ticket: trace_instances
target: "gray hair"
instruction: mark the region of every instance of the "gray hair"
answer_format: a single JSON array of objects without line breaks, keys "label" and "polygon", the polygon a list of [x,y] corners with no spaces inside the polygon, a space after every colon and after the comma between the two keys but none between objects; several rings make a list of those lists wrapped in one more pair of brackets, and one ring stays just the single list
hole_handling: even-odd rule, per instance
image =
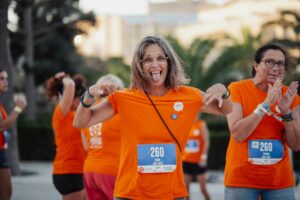
[{"label": "gray hair", "polygon": [[167,41],[161,37],[157,36],[147,36],[139,43],[136,49],[134,54],[132,63],[131,80],[131,88],[135,89],[144,90],[146,89],[146,79],[144,75],[143,76],[142,62],[141,62],[144,56],[145,50],[149,45],[156,44],[161,47],[164,53],[168,60],[168,71],[165,83],[167,88],[172,89],[178,87],[178,86],[188,84],[190,80],[186,75],[183,69],[180,59],[173,49]]},{"label": "gray hair", "polygon": [[124,88],[124,84],[122,80],[118,77],[116,75],[110,74],[108,74],[103,76],[97,80],[97,84],[101,84],[105,82],[112,82],[116,84],[117,86],[117,90],[123,89]]}]

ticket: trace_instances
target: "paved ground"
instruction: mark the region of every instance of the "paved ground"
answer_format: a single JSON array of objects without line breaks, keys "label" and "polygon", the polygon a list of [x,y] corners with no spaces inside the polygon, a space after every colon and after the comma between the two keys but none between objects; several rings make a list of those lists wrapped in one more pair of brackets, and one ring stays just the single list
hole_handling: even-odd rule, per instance
[{"label": "paved ground", "polygon": [[[55,189],[52,183],[51,174],[52,168],[51,163],[47,162],[25,162],[20,165],[23,172],[28,173],[28,175],[13,177],[13,196],[12,200],[57,200],[61,199],[60,196]],[[224,197],[223,172],[217,171],[208,171],[208,188],[210,195],[211,193],[212,200],[222,200]],[[201,200],[203,199],[198,186],[195,182],[191,186],[191,200]],[[300,185],[295,189],[296,193],[296,200],[300,200]]]}]

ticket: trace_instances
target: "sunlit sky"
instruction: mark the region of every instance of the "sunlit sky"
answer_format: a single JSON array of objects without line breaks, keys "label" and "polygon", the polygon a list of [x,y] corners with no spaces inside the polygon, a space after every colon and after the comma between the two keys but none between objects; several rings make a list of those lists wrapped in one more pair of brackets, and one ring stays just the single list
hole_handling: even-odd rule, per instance
[{"label": "sunlit sky", "polygon": [[[97,14],[120,15],[133,15],[146,14],[147,12],[147,5],[148,1],[155,2],[166,2],[175,1],[173,0],[80,0],[80,7],[85,11],[93,11]],[[221,4],[229,0],[206,0],[209,2],[218,3],[216,4]]]}]

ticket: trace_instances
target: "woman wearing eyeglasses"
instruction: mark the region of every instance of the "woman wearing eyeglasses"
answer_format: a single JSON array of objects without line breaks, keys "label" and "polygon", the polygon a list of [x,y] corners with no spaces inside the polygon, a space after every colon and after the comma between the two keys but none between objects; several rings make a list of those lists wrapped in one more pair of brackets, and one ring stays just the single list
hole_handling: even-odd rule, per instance
[{"label": "woman wearing eyeglasses", "polygon": [[225,171],[225,200],[238,200],[242,199],[253,200],[257,200],[259,195],[264,200],[271,200],[275,199],[286,200],[291,200],[295,199],[293,188],[294,184],[293,172],[290,160],[288,147],[295,151],[300,151],[300,112],[299,107],[300,99],[297,94],[298,82],[292,82],[288,87],[282,84],[283,78],[288,69],[288,57],[287,53],[281,46],[274,44],[268,44],[259,48],[254,55],[253,67],[252,72],[253,78],[232,83],[229,87],[233,104],[233,112],[226,116],[227,118],[231,136],[227,152]]}]

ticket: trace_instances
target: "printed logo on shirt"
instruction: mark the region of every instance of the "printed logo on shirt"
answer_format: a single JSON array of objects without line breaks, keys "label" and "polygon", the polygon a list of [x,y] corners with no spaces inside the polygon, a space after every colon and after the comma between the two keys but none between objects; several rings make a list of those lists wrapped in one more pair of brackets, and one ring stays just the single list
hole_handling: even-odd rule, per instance
[{"label": "printed logo on shirt", "polygon": [[195,153],[199,151],[200,149],[200,145],[198,140],[193,139],[189,139],[186,144],[185,148],[185,152],[190,153]]},{"label": "printed logo on shirt", "polygon": [[197,129],[196,129],[193,131],[193,135],[196,136],[200,135],[200,131]]},{"label": "printed logo on shirt", "polygon": [[171,117],[173,120],[177,120],[178,119],[178,115],[174,113],[174,114],[171,115]]},{"label": "printed logo on shirt", "polygon": [[102,123],[101,123],[94,125],[89,128],[90,138],[90,148],[93,149],[102,148],[102,134],[101,130],[102,126]]},{"label": "printed logo on shirt", "polygon": [[177,111],[182,111],[184,107],[183,103],[181,102],[175,102],[173,106],[174,110]]}]

